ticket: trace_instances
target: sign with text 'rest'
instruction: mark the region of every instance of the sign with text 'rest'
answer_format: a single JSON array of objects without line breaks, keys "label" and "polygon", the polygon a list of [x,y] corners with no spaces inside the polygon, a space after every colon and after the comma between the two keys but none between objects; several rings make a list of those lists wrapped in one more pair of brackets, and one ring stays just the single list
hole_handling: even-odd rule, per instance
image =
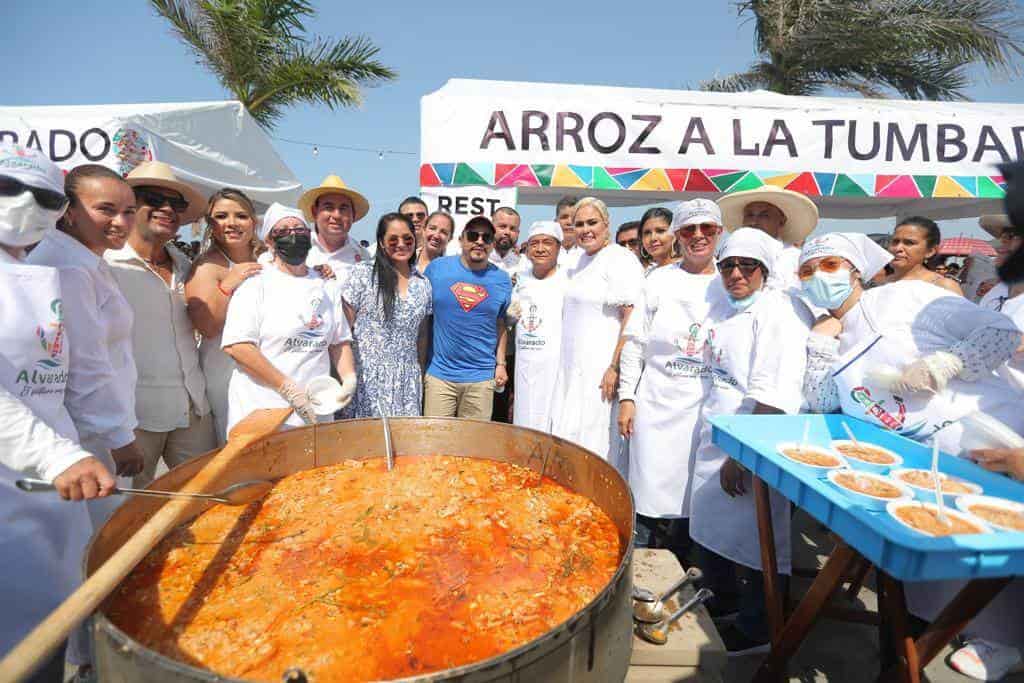
[{"label": "sign with text 'rest'", "polygon": [[476,216],[482,215],[490,218],[494,211],[500,207],[516,208],[517,196],[517,188],[495,188],[487,186],[456,186],[452,187],[439,187],[421,188],[420,197],[426,204],[430,213],[442,210],[452,215],[455,225],[455,233],[449,244],[449,254],[458,249],[458,239],[466,222]]}]

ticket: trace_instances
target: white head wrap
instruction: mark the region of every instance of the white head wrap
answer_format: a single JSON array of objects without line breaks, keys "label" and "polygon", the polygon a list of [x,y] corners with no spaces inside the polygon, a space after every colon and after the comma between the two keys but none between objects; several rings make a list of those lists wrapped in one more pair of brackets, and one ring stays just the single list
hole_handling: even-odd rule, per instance
[{"label": "white head wrap", "polygon": [[856,233],[829,233],[811,239],[803,246],[799,261],[800,266],[811,259],[829,256],[838,256],[850,261],[859,272],[862,280],[867,282],[888,264],[893,259],[892,255],[864,234]]},{"label": "white head wrap", "polygon": [[13,178],[31,187],[46,189],[64,195],[64,176],[61,170],[44,154],[33,148],[19,146],[8,142],[0,143],[0,176]]},{"label": "white head wrap", "polygon": [[704,223],[711,223],[722,226],[722,217],[721,210],[717,203],[708,199],[698,198],[693,200],[680,202],[674,208],[671,229],[675,231],[682,227],[689,225],[698,225]]},{"label": "white head wrap", "polygon": [[564,237],[560,224],[555,221],[544,220],[546,221],[536,221],[531,224],[527,238],[527,243],[531,239],[536,236],[544,235],[552,237],[560,243],[563,241]]},{"label": "white head wrap", "polygon": [[286,206],[276,202],[270,205],[263,217],[263,221],[258,234],[260,241],[264,241],[270,233],[274,226],[283,219],[293,217],[299,219],[308,229],[309,225],[303,213],[303,212],[296,208]]},{"label": "white head wrap", "polygon": [[736,230],[730,235],[727,242],[718,256],[718,262],[732,257],[753,258],[763,263],[771,274],[776,261],[783,249],[782,243],[760,230],[752,228],[744,227]]}]

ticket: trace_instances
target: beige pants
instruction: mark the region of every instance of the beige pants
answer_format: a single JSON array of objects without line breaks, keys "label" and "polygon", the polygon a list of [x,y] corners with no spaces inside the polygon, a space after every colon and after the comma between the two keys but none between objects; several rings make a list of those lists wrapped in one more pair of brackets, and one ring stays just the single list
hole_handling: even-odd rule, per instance
[{"label": "beige pants", "polygon": [[159,432],[135,429],[137,443],[143,452],[144,464],[142,472],[133,478],[133,485],[137,488],[144,488],[153,480],[159,462],[162,458],[168,468],[173,468],[193,458],[216,448],[217,443],[212,412],[202,417],[190,412],[190,425],[185,428],[180,428],[167,432]]},{"label": "beige pants", "polygon": [[427,374],[424,379],[424,416],[453,417],[486,420],[491,419],[493,405],[494,379],[471,383],[450,382]]}]

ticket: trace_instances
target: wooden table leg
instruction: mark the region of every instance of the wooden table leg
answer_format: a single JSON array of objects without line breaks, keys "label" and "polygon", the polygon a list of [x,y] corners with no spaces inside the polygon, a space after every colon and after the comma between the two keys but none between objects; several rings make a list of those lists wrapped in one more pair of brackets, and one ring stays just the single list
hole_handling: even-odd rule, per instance
[{"label": "wooden table leg", "polygon": [[834,593],[840,588],[846,571],[860,556],[851,548],[843,543],[837,543],[825,564],[805,595],[784,626],[777,642],[773,642],[771,652],[756,673],[753,680],[759,683],[778,680],[783,676],[789,659],[797,650],[820,613]]},{"label": "wooden table leg", "polygon": [[780,593],[777,560],[775,546],[769,491],[767,484],[758,476],[752,475],[756,511],[760,545],[767,618],[771,636],[771,641],[774,648],[781,633],[784,621],[783,597]]},{"label": "wooden table leg", "polygon": [[919,683],[921,667],[914,641],[909,632],[905,598],[902,583],[882,572],[877,572],[880,624],[880,649],[883,654],[882,663],[883,670],[900,664],[904,664],[905,680],[915,683]]},{"label": "wooden table leg", "polygon": [[915,678],[963,628],[989,604],[1012,579],[1012,577],[987,579],[976,579],[968,583],[942,611],[914,643],[911,655],[909,645],[907,655],[880,675],[878,680],[884,682],[910,681],[919,680]]}]

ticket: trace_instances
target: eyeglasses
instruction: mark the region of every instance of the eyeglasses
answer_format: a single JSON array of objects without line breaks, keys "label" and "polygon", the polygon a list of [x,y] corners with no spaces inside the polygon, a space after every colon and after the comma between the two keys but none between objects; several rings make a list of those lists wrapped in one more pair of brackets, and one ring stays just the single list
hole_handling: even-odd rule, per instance
[{"label": "eyeglasses", "polygon": [[285,228],[272,230],[270,234],[270,239],[275,239],[295,235],[310,235],[311,231],[307,228],[303,227],[293,227],[291,228]]},{"label": "eyeglasses", "polygon": [[717,225],[708,223],[698,224],[685,225],[676,230],[677,234],[681,235],[684,239],[692,239],[696,234],[699,229],[701,234],[706,237],[712,237],[718,235],[721,231],[721,227]]},{"label": "eyeglasses", "polygon": [[630,249],[637,249],[639,246],[639,240],[636,238],[625,240],[618,242],[619,245]]},{"label": "eyeglasses", "polygon": [[37,204],[43,208],[52,211],[62,211],[67,208],[69,201],[63,194],[51,190],[29,186],[16,179],[8,177],[0,177],[0,196],[10,197],[17,196],[27,191],[32,194]]},{"label": "eyeglasses", "polygon": [[427,214],[424,212],[404,212],[402,215],[407,217],[411,219],[416,218],[421,219],[425,218]]},{"label": "eyeglasses", "polygon": [[744,277],[749,277],[752,273],[760,268],[762,264],[757,259],[741,258],[732,258],[717,262],[717,267],[720,273],[724,275],[730,274],[734,269],[738,268]]},{"label": "eyeglasses", "polygon": [[405,246],[412,246],[416,239],[411,235],[404,235],[402,236],[390,236],[385,242],[386,246],[393,248],[397,247],[400,243]]},{"label": "eyeglasses", "polygon": [[808,280],[812,278],[816,270],[820,270],[826,273],[834,273],[841,269],[844,265],[844,259],[837,256],[829,256],[821,259],[816,266],[812,266],[809,262],[800,266],[798,270],[798,276],[800,280]]},{"label": "eyeglasses", "polygon": [[467,242],[474,243],[482,240],[483,243],[487,245],[492,244],[494,240],[494,234],[486,231],[467,230],[463,233]]},{"label": "eyeglasses", "polygon": [[169,205],[174,212],[181,214],[188,208],[188,203],[182,196],[174,196],[144,189],[136,189],[135,194],[137,199],[152,208],[157,209],[161,208],[165,205]]}]

